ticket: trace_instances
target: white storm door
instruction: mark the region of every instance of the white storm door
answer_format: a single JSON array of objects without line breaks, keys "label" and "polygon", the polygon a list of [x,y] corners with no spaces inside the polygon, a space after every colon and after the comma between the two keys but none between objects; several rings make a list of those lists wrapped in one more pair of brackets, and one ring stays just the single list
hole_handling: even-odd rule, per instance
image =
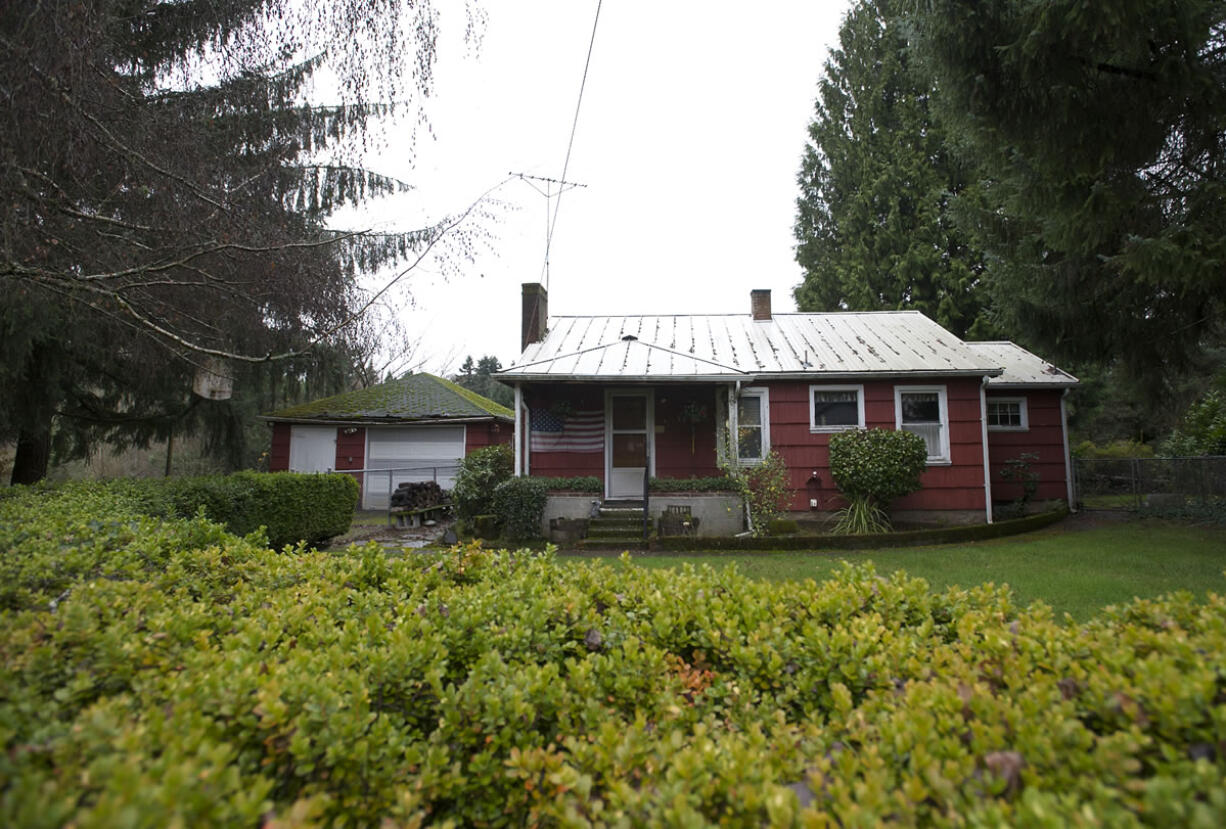
[{"label": "white storm door", "polygon": [[608,392],[606,400],[607,435],[606,458],[606,485],[607,497],[613,499],[641,499],[643,494],[644,476],[652,465],[653,401],[650,391]]},{"label": "white storm door", "polygon": [[295,472],[326,472],[335,468],[336,444],[337,430],[335,426],[319,426],[291,425],[289,470]]}]

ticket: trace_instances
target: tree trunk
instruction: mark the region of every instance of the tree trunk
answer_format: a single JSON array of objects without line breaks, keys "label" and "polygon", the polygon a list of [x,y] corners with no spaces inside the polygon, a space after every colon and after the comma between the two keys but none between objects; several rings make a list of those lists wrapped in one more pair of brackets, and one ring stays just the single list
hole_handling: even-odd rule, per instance
[{"label": "tree trunk", "polygon": [[10,481],[12,485],[25,484],[34,484],[46,477],[49,463],[51,443],[50,423],[40,428],[22,428],[19,433],[16,446],[16,452]]}]

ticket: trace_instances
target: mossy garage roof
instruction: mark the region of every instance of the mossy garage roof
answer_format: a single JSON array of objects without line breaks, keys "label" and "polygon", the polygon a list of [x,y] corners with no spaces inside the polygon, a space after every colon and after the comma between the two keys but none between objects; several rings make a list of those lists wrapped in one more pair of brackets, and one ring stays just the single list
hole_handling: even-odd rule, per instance
[{"label": "mossy garage roof", "polygon": [[490,417],[510,421],[515,417],[512,410],[443,378],[425,373],[417,373],[374,386],[283,409],[263,416],[269,420],[314,420],[329,421],[344,420],[367,421],[392,420],[403,421]]}]

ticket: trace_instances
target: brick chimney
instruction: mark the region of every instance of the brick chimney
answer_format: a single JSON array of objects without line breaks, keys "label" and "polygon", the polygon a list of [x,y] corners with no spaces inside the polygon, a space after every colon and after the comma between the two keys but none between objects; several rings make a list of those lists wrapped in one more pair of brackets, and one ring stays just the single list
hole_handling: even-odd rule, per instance
[{"label": "brick chimney", "polygon": [[547,292],[543,285],[536,283],[522,283],[521,350],[526,348],[531,343],[539,342],[543,339],[547,329]]},{"label": "brick chimney", "polygon": [[770,321],[772,318],[771,301],[771,293],[770,289],[755,289],[751,291],[751,315],[753,320],[758,321]]}]

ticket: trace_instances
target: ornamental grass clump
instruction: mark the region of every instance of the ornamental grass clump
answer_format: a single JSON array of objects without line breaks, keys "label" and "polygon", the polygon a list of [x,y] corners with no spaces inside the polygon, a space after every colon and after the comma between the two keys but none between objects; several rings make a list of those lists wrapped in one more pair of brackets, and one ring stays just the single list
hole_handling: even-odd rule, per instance
[{"label": "ornamental grass clump", "polygon": [[925,441],[917,435],[902,430],[856,429],[837,433],[830,438],[830,469],[835,482],[849,505],[839,512],[835,534],[862,534],[890,531],[887,506],[893,500],[918,490],[921,486],[920,477],[927,465],[927,451]]}]

